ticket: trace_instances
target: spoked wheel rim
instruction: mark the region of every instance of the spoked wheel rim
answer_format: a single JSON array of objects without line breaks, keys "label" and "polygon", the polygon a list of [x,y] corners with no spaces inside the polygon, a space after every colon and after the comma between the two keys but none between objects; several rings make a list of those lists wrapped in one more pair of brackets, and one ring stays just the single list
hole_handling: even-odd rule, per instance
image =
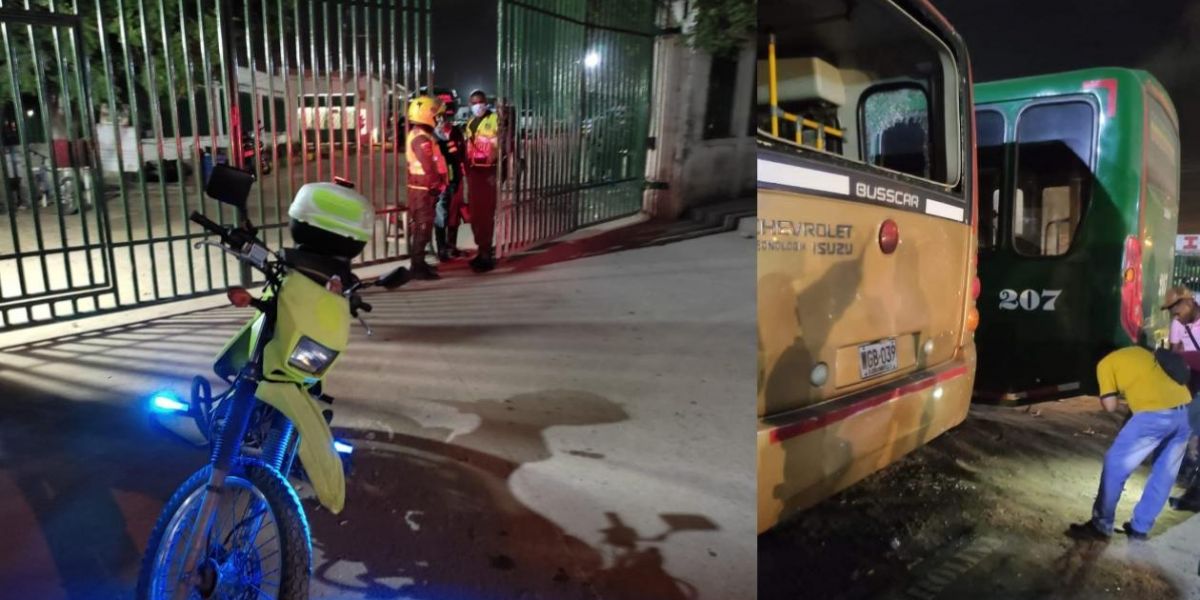
[{"label": "spoked wheel rim", "polygon": [[[203,486],[191,493],[171,518],[156,554],[151,585],[151,597],[155,600],[171,600],[175,598],[229,600],[272,600],[278,598],[282,575],[282,556],[278,522],[263,493],[249,481],[240,477],[230,476],[225,479],[223,492],[217,506],[205,551],[198,562],[194,576],[182,574],[185,553],[194,532],[194,524],[205,494]],[[187,582],[188,595],[175,595],[175,587]]]}]

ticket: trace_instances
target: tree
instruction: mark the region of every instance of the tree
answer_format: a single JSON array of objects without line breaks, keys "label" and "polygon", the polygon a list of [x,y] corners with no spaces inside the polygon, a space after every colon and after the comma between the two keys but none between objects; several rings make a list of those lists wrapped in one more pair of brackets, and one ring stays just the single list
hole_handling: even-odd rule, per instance
[{"label": "tree", "polygon": [[[161,101],[164,124],[168,119],[168,103],[186,97],[189,88],[201,89],[206,80],[221,82],[221,68],[246,53],[244,30],[231,36],[233,48],[225,48],[225,65],[218,56],[217,2],[213,0],[30,0],[32,10],[80,15],[79,33],[73,37],[68,28],[8,24],[9,48],[17,60],[14,72],[23,102],[37,101],[39,72],[53,107],[62,92],[75,99],[80,98],[77,76],[88,86],[93,105],[87,108],[95,119],[100,102],[118,108],[136,102],[142,112],[148,113],[148,102],[152,95]],[[245,10],[250,11],[251,39],[260,40],[267,38],[261,30],[264,20],[276,45],[280,36],[276,11],[283,10],[284,38],[295,35],[296,25],[291,17],[295,0],[234,0],[227,2],[222,22],[245,21]],[[0,66],[0,105],[11,105],[14,97],[9,70]],[[82,57],[87,63],[87,73],[77,73],[78,64],[73,45],[82,44]],[[200,48],[207,52],[209,71],[206,77]],[[33,69],[35,52],[41,68]],[[149,114],[142,116],[143,126],[149,122]],[[263,4],[270,13],[263,18]]]},{"label": "tree", "polygon": [[687,35],[689,43],[692,47],[706,51],[715,56],[732,57],[744,46],[756,26],[757,14],[755,0],[695,0],[695,25]]}]

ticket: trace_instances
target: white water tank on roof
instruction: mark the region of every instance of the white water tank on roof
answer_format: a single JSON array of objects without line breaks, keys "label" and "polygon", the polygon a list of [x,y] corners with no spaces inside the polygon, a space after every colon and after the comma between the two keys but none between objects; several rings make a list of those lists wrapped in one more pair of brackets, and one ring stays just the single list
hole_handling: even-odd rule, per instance
[{"label": "white water tank on roof", "polygon": [[[846,95],[840,71],[829,63],[817,57],[800,57],[796,58],[776,59],[776,65],[778,88],[778,102],[783,102],[820,100],[840,107],[846,103]],[[767,60],[759,60],[757,64],[757,104],[770,105],[769,72],[769,64]]]}]

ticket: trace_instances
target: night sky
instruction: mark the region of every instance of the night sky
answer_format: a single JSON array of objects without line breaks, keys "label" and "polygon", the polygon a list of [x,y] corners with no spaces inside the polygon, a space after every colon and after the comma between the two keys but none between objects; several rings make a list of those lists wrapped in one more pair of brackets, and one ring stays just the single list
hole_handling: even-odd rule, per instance
[{"label": "night sky", "polygon": [[434,79],[436,85],[456,88],[463,99],[474,89],[483,88],[490,94],[495,94],[497,42],[497,2],[493,0],[436,0],[433,4],[433,32],[432,47],[435,66]]},{"label": "night sky", "polygon": [[1154,0],[932,0],[962,35],[970,48],[976,82],[1102,66],[1115,66],[1147,69],[1167,88],[1180,117],[1182,152],[1180,233],[1200,233],[1200,131],[1191,117],[1200,106],[1200,1]]}]

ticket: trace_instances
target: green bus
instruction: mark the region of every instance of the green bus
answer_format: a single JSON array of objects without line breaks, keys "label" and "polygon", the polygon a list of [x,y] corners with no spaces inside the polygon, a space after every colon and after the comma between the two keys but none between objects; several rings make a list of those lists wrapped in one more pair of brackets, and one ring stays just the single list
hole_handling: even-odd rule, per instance
[{"label": "green bus", "polygon": [[1178,220],[1180,161],[1177,111],[1161,85],[1148,72],[1121,68],[1098,68],[979,84],[975,96],[979,184],[979,232],[980,324],[976,336],[979,358],[974,398],[994,402],[1027,402],[1096,393],[1095,366],[1097,359],[1112,349],[1136,342],[1156,346],[1166,339],[1170,317],[1158,307],[1171,279]]}]

